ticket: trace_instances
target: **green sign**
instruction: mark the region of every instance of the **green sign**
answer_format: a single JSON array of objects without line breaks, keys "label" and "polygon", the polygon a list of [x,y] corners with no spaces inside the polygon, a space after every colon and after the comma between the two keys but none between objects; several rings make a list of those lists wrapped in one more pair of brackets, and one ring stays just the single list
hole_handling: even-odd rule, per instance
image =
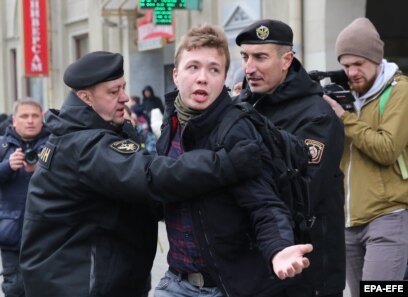
[{"label": "green sign", "polygon": [[139,0],[139,4],[140,8],[150,9],[154,9],[155,17],[155,24],[172,24],[172,10],[176,8],[182,9],[186,7],[186,0]]}]

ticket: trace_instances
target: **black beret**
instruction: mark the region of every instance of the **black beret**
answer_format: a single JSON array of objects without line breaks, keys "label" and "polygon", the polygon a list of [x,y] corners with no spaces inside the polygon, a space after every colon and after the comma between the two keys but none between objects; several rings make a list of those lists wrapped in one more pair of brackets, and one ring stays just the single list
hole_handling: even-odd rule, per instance
[{"label": "black beret", "polygon": [[265,19],[256,22],[247,27],[239,33],[236,39],[236,43],[239,47],[242,44],[257,44],[270,43],[282,45],[293,45],[293,33],[291,28],[286,24],[280,21],[276,20]]},{"label": "black beret", "polygon": [[102,51],[95,51],[97,52],[92,52],[85,55],[67,67],[64,73],[63,79],[65,84],[73,89],[78,90],[87,88],[95,85],[99,83],[114,80],[123,76],[124,72],[123,67],[123,57],[121,54]]}]

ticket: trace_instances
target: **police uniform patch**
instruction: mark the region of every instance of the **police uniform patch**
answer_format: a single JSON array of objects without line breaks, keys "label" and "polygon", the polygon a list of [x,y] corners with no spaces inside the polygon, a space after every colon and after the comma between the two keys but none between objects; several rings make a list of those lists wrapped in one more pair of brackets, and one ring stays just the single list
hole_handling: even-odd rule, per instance
[{"label": "police uniform patch", "polygon": [[262,25],[256,29],[256,34],[259,39],[264,40],[267,38],[268,38],[269,34],[269,28],[263,25]]},{"label": "police uniform patch", "polygon": [[52,144],[47,142],[42,149],[39,155],[39,157],[38,161],[41,166],[47,168],[47,170],[50,166],[54,151],[55,151],[55,145]]},{"label": "police uniform patch", "polygon": [[325,145],[322,143],[318,141],[310,139],[305,139],[305,143],[307,146],[309,150],[310,157],[309,164],[319,164],[321,160],[324,150]]},{"label": "police uniform patch", "polygon": [[120,153],[127,154],[131,154],[137,152],[140,148],[139,144],[129,139],[124,139],[126,140],[122,140],[114,142],[110,145],[111,148],[116,151]]}]

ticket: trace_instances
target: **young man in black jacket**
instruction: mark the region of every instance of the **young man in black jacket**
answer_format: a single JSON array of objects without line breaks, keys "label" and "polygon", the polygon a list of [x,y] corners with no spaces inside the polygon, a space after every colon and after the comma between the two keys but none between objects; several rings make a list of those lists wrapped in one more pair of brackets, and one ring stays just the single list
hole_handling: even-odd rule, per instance
[{"label": "young man in black jacket", "polygon": [[291,28],[281,21],[265,19],[255,22],[240,32],[236,38],[236,43],[240,48],[248,88],[241,93],[240,99],[252,103],[257,110],[264,115],[276,125],[302,138],[309,149],[312,157],[309,163],[309,170],[311,178],[310,193],[314,213],[316,220],[310,234],[314,250],[310,255],[311,267],[302,274],[302,278],[293,286],[284,291],[287,296],[295,297],[328,296],[341,296],[345,285],[345,254],[343,196],[343,175],[339,167],[343,149],[344,135],[342,124],[328,104],[321,97],[323,93],[320,85],[311,80],[300,62],[295,58],[292,50],[293,40],[293,34]]},{"label": "young man in black jacket", "polygon": [[216,151],[204,150],[191,152],[176,160],[165,157],[153,156],[142,150],[133,137],[134,129],[124,118],[124,107],[129,98],[125,91],[125,82],[122,55],[108,52],[93,52],[84,56],[69,66],[64,73],[64,83],[72,89],[60,110],[51,110],[46,113],[45,122],[52,134],[39,156],[39,165],[32,177],[28,191],[21,250],[21,266],[27,296],[77,297],[98,296],[145,296],[157,243],[157,218],[152,198],[174,201],[194,197],[223,186],[256,175],[260,166],[259,147],[255,142],[247,141],[247,145]]},{"label": "young man in black jacket", "polygon": [[[226,296],[241,297],[268,297],[279,291],[282,286],[288,285],[294,275],[299,273],[309,265],[309,260],[302,256],[312,250],[312,245],[295,245],[288,210],[275,191],[276,185],[269,160],[270,156],[268,149],[263,144],[264,160],[261,176],[235,185],[226,187],[186,202],[165,204],[165,220],[170,247],[168,257],[169,269],[156,288],[155,297],[207,296],[212,297]],[[183,38],[176,52],[173,78],[178,90],[166,95],[166,109],[161,137],[157,143],[157,153],[177,158],[194,149],[213,149],[217,147],[218,126],[224,116],[234,106],[224,84],[230,61],[227,38],[220,28],[208,24],[191,28]],[[241,119],[231,129],[225,137],[224,144],[227,149],[237,142],[247,138],[262,144],[262,138],[248,119]],[[276,279],[289,278],[288,282]]]}]

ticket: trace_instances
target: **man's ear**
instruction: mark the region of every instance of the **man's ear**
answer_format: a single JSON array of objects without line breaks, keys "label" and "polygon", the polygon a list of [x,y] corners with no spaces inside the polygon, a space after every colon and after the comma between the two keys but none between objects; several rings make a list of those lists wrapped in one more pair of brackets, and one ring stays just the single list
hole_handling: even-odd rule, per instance
[{"label": "man's ear", "polygon": [[282,56],[283,64],[283,70],[288,70],[292,63],[294,56],[294,55],[293,51],[288,51]]},{"label": "man's ear", "polygon": [[89,91],[85,90],[80,90],[76,92],[77,96],[87,104],[90,106],[92,106],[92,102],[90,98],[90,94]]},{"label": "man's ear", "polygon": [[173,79],[174,83],[178,89],[178,75],[177,68],[173,68]]}]

